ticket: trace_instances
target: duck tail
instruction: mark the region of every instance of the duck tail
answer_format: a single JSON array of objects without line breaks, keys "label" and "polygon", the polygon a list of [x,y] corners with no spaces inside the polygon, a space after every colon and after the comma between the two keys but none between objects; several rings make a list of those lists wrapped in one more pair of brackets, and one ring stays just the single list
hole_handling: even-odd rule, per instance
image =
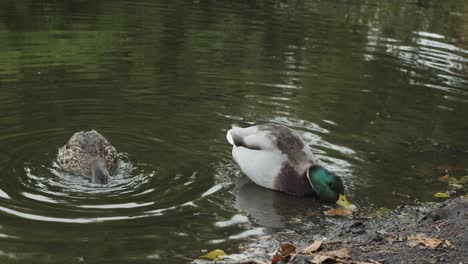
[{"label": "duck tail", "polygon": [[230,144],[234,146],[235,145],[234,142],[232,134],[232,129],[228,130],[228,131],[226,135],[227,140]]}]

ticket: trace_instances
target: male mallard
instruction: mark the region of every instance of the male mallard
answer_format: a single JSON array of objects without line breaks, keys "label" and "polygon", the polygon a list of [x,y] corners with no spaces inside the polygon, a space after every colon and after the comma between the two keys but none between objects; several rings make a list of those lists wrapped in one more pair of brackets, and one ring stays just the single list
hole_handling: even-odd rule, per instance
[{"label": "male mallard", "polygon": [[118,160],[117,151],[109,142],[109,141],[96,131],[92,129],[92,131],[83,132],[83,131],[75,133],[63,147],[58,150],[57,161],[63,170],[74,174],[92,178],[92,182],[104,184],[108,183],[108,178],[115,170]]},{"label": "male mallard", "polygon": [[277,124],[259,124],[243,128],[234,126],[227,132],[227,139],[232,146],[233,144],[232,154],[234,159],[241,169],[253,182],[263,187],[283,192],[300,196],[311,195],[315,195],[321,200],[328,202],[336,201],[339,205],[350,206],[344,195],[344,187],[340,177],[317,164],[312,154],[300,136],[290,129],[285,126]]}]

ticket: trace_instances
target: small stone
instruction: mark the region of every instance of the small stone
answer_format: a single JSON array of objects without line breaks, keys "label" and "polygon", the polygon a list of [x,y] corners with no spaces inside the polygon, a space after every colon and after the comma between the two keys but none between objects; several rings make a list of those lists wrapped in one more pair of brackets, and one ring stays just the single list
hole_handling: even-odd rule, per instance
[{"label": "small stone", "polygon": [[372,241],[376,242],[380,242],[384,240],[383,239],[381,235],[377,234],[372,238]]}]

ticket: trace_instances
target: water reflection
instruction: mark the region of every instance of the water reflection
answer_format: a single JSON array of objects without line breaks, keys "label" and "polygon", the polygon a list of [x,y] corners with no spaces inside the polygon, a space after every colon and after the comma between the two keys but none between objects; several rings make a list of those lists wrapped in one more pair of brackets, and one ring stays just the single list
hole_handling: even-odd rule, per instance
[{"label": "water reflection", "polygon": [[233,192],[236,197],[235,207],[247,213],[252,222],[263,227],[272,228],[283,228],[291,225],[296,219],[312,221],[317,220],[308,216],[316,216],[321,214],[322,206],[318,201],[310,197],[302,198],[280,193],[263,188],[256,185],[246,177],[242,177],[237,180]]}]

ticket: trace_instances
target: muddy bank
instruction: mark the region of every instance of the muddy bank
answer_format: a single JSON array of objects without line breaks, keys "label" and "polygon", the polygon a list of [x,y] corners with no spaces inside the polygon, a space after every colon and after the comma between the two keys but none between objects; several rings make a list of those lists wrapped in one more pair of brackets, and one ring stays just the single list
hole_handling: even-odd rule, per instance
[{"label": "muddy bank", "polygon": [[[326,237],[319,248],[307,254],[293,254],[284,258],[279,258],[279,263],[301,264],[306,263],[319,263],[318,255],[333,255],[338,249],[338,257],[331,257],[323,263],[468,263],[468,199],[464,197],[454,199],[439,203],[429,203],[417,206],[402,206],[379,218],[372,219],[354,218],[341,218],[329,225],[320,233],[310,233],[304,232],[300,234],[293,231],[279,233],[269,236],[258,238],[240,247],[241,251],[250,258],[241,260],[229,260],[215,261],[215,263],[271,263],[272,256],[281,246],[283,242],[288,242],[295,246],[298,253],[314,242]],[[285,256],[290,254],[286,251]]]}]

